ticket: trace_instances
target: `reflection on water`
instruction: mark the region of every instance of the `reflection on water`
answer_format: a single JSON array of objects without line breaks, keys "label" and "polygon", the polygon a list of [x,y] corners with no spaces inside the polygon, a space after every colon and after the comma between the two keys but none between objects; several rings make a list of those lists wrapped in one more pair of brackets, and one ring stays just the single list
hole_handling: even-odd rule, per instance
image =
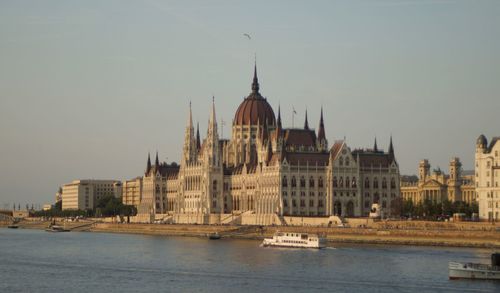
[{"label": "reflection on water", "polygon": [[491,250],[373,245],[338,245],[334,248],[318,250],[263,248],[258,241],[227,239],[212,241],[204,238],[170,237],[93,233],[50,233],[34,230],[16,230],[0,229],[0,292],[105,292],[183,291],[216,292],[222,291],[269,292],[283,291],[290,292],[317,291],[353,292],[361,290],[371,292],[438,292],[449,291],[500,292],[500,283],[485,281],[449,281],[447,267],[449,260],[488,262]]}]

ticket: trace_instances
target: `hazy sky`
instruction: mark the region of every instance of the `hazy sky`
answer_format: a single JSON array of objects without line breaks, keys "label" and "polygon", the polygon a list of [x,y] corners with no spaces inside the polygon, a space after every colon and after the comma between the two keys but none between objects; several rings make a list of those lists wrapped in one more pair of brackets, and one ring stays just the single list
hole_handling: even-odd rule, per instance
[{"label": "hazy sky", "polygon": [[[330,143],[345,136],[351,148],[371,147],[376,135],[379,147],[386,149],[392,132],[397,157],[402,174],[415,174],[419,159],[428,158],[433,166],[447,170],[451,156],[460,156],[466,169],[473,169],[475,139],[483,132],[488,138],[500,134],[498,115],[500,108],[500,1],[408,0],[352,1],[41,1],[0,1],[0,208],[9,203],[50,203],[60,185],[79,178],[127,179],[143,174],[148,152],[159,151],[161,160],[180,161],[189,101],[193,101],[193,117],[200,122],[201,134],[205,134],[211,100],[215,96],[218,117],[228,122],[223,135],[228,136],[232,118],[242,98],[250,92],[254,55],[256,51],[261,92],[276,110],[280,103],[285,126],[291,126],[292,105],[298,111],[294,125],[302,125],[307,106],[311,125],[318,126],[320,105],[324,106],[326,130]],[[249,33],[253,40],[248,40],[242,33]]]}]

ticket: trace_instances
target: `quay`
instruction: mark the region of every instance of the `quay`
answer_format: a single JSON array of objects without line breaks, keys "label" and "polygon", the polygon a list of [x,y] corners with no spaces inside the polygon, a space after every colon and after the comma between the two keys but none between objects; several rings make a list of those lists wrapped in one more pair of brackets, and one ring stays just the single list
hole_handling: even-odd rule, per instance
[{"label": "quay", "polygon": [[[375,222],[365,227],[325,227],[303,226],[267,226],[245,225],[206,225],[184,224],[172,224],[110,223],[93,220],[87,220],[78,222],[66,222],[65,227],[71,231],[140,234],[147,235],[170,236],[204,237],[208,234],[217,232],[224,238],[250,239],[261,240],[272,235],[278,231],[301,232],[325,235],[328,242],[335,243],[377,244],[394,245],[429,246],[460,247],[489,248],[500,249],[500,226],[489,223],[450,223],[419,221],[407,221]],[[20,229],[45,229],[50,222],[33,219],[27,219],[18,223]],[[0,227],[7,228],[9,222],[0,222]]]}]

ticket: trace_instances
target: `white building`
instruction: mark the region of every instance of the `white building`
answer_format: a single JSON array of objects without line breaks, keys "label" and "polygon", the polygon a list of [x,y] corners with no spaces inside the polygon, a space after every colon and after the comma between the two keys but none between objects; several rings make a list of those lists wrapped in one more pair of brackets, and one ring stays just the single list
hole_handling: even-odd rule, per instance
[{"label": "white building", "polygon": [[499,185],[500,177],[500,137],[494,137],[488,146],[487,140],[484,135],[480,135],[476,143],[475,165],[476,191],[478,195],[479,209],[479,216],[481,220],[500,220],[500,189]]},{"label": "white building", "polygon": [[355,217],[368,216],[373,203],[379,203],[385,215],[390,215],[400,198],[399,183],[399,168],[395,157],[392,139],[386,152],[378,148],[375,140],[374,148],[351,150],[345,141],[336,141],[330,149],[327,141],[322,108],[317,130],[310,127],[306,112],[304,126],[299,128],[283,128],[280,109],[276,117],[271,105],[261,94],[255,67],[251,93],[241,102],[234,116],[230,139],[224,139],[219,136],[214,102],[211,109],[208,127],[205,139],[200,138],[199,129],[195,130],[190,106],[183,145],[183,154],[179,165],[160,163],[157,154],[154,166],[148,156],[146,171],[142,181],[142,188],[139,192],[137,179],[131,180],[131,187],[124,190],[128,204],[132,198],[140,198],[137,213],[168,214],[177,219],[185,219],[189,222],[207,223],[211,215],[218,215],[222,218],[254,214],[259,217],[258,223],[265,224],[274,216],[332,216]]},{"label": "white building", "polygon": [[122,196],[122,185],[120,181],[114,180],[76,180],[62,186],[62,210],[78,210],[95,209],[96,206],[100,198],[108,195],[112,195],[118,198]]}]

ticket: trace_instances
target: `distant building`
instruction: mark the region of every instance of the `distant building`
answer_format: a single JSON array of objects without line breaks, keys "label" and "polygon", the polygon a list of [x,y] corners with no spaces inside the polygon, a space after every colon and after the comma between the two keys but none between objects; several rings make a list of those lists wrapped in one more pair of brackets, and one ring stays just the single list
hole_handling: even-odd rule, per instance
[{"label": "distant building", "polygon": [[493,137],[489,145],[489,147],[485,136],[481,135],[477,140],[476,145],[475,164],[476,190],[478,194],[479,208],[479,218],[483,220],[500,220],[500,188],[499,184],[500,178],[500,137]]},{"label": "distant building", "polygon": [[13,218],[20,218],[18,219],[28,218],[30,215],[30,210],[26,209],[27,210],[13,210]]},{"label": "distant building", "polygon": [[440,203],[446,200],[453,202],[462,201],[470,204],[476,201],[476,194],[472,175],[464,175],[462,171],[462,165],[459,158],[451,158],[449,165],[449,175],[444,174],[439,168],[430,173],[430,165],[428,160],[422,160],[419,164],[419,175],[411,177],[405,176],[401,177],[401,193],[404,200],[410,200],[415,203],[422,202],[425,200],[431,200]]},{"label": "distant building", "polygon": [[133,205],[137,207],[140,204],[141,200],[143,185],[143,181],[142,177],[137,177],[135,178],[130,180],[126,180],[123,184],[122,202],[126,205]]},{"label": "distant building", "polygon": [[190,108],[185,132],[181,165],[160,163],[157,154],[155,164],[151,164],[149,154],[145,174],[142,178],[142,189],[139,188],[140,179],[133,179],[126,183],[124,202],[130,203],[139,201],[137,213],[168,214],[177,219],[206,224],[210,215],[219,215],[222,219],[240,215],[256,215],[258,224],[267,224],[271,218],[286,216],[330,216],[359,217],[368,215],[373,203],[379,203],[385,215],[391,214],[392,203],[400,198],[399,181],[399,170],[391,138],[387,153],[378,148],[376,141],[372,149],[351,150],[344,141],[337,141],[330,149],[327,141],[322,108],[317,131],[310,127],[306,112],[304,126],[299,128],[283,128],[279,109],[276,117],[273,108],[261,94],[255,67],[251,93],[242,101],[234,116],[230,140],[219,138],[214,102],[211,109],[206,138],[202,140],[199,133],[199,128],[195,129]]},{"label": "distant building", "polygon": [[44,211],[48,211],[52,209],[52,205],[48,204],[44,204],[42,210]]},{"label": "distant building", "polygon": [[62,190],[62,210],[78,210],[95,209],[96,206],[99,200],[105,196],[113,195],[119,199],[122,195],[122,185],[120,181],[114,180],[76,180],[70,183],[63,185]]}]

